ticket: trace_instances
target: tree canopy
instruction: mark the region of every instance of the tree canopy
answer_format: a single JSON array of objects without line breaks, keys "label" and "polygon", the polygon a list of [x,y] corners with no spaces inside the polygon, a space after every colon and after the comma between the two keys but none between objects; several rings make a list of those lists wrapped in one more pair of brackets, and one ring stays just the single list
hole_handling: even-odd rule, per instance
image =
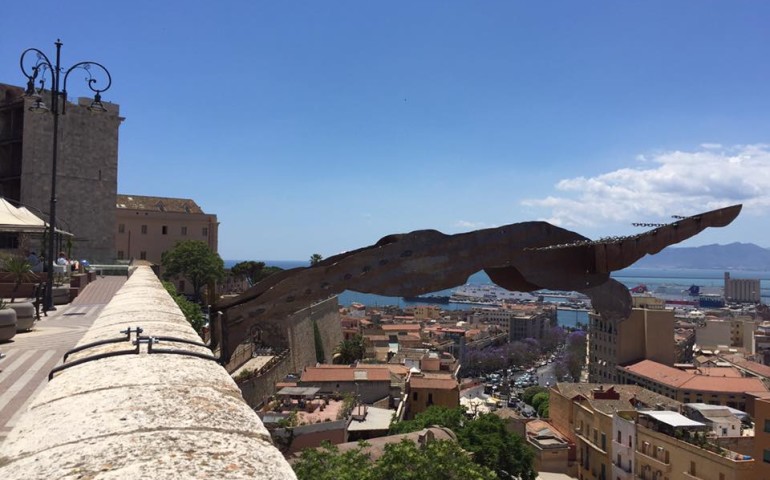
[{"label": "tree canopy", "polygon": [[212,251],[205,242],[194,240],[186,240],[177,243],[172,249],[163,253],[161,261],[163,269],[163,278],[167,280],[180,276],[185,278],[192,284],[195,301],[200,299],[201,289],[207,284],[224,278],[224,262],[218,254]]},{"label": "tree canopy", "polygon": [[350,338],[351,339],[343,340],[335,349],[335,354],[334,363],[343,364],[350,364],[362,359],[365,353],[365,349],[363,337],[359,334],[357,334]]},{"label": "tree canopy", "polygon": [[337,447],[326,443],[319,449],[306,449],[293,467],[299,480],[467,480],[485,480],[499,478],[493,471],[474,462],[468,454],[457,443],[450,441],[433,441],[422,447],[409,440],[405,440],[385,446],[384,453],[377,461],[371,462],[369,456],[363,452],[364,443],[358,448],[341,453]]},{"label": "tree canopy", "polygon": [[446,427],[454,431],[457,435],[460,446],[465,450],[473,453],[474,462],[495,472],[501,478],[508,478],[509,474],[524,480],[534,480],[536,474],[533,468],[533,454],[520,436],[508,431],[502,419],[494,414],[483,414],[472,420],[466,419],[462,408],[449,409],[444,407],[432,406],[425,411],[417,414],[413,420],[391,424],[391,433],[404,433],[420,430],[432,425]]},{"label": "tree canopy", "polygon": [[322,255],[318,254],[319,253],[315,253],[311,255],[310,260],[310,265],[312,266],[317,264],[321,262],[323,259]]},{"label": "tree canopy", "polygon": [[275,273],[283,270],[280,267],[268,266],[263,262],[259,261],[244,261],[235,264],[230,270],[233,275],[245,277],[248,281],[249,285],[253,285]]}]

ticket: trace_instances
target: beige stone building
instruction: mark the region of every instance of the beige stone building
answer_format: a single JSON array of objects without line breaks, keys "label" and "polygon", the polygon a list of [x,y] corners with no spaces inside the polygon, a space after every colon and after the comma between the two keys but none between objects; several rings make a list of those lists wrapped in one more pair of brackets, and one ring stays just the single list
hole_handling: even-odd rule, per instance
[{"label": "beige stone building", "polygon": [[589,346],[589,381],[614,383],[619,381],[617,367],[648,359],[667,365],[673,365],[675,361],[674,315],[672,311],[664,309],[662,300],[649,296],[633,296],[633,313],[626,319],[618,320],[606,319],[596,313],[589,314],[588,342]]},{"label": "beige stone building", "polygon": [[675,368],[649,360],[644,360],[635,364],[618,368],[622,383],[634,384],[684,403],[704,403],[727,406],[752,413],[747,407],[747,392],[761,393],[769,391],[762,380],[756,377],[744,377],[739,369],[728,367]]},{"label": "beige stone building", "polygon": [[[173,247],[176,243],[185,240],[197,240],[205,242],[213,252],[217,252],[218,244],[218,224],[216,215],[206,213],[191,199],[155,197],[119,194],[113,211],[115,219],[114,242],[118,260],[140,259],[160,264],[162,254]],[[186,290],[182,284],[180,291]]]},{"label": "beige stone building", "polygon": [[[59,117],[59,128],[56,191],[57,200],[56,211],[57,227],[74,234],[71,249],[71,257],[79,259],[87,259],[92,263],[109,263],[115,260],[115,225],[114,202],[117,191],[118,149],[118,134],[121,121],[118,104],[105,103],[106,112],[96,113],[88,109],[93,99],[81,97],[76,103],[66,102],[66,114]],[[0,83],[0,196],[27,207],[47,221],[50,207],[52,160],[53,116],[47,112],[36,113],[28,110],[34,100],[23,97],[24,89]],[[50,97],[45,91],[42,96],[43,102],[50,103]],[[28,246],[40,249],[38,243]],[[3,238],[12,244],[15,239]]]},{"label": "beige stone building", "polygon": [[550,403],[551,423],[576,443],[578,467],[573,475],[582,480],[752,480],[769,477],[758,475],[758,460],[718,446],[707,437],[708,426],[678,414],[680,403],[637,386],[610,386],[586,384],[559,384],[551,390]]}]

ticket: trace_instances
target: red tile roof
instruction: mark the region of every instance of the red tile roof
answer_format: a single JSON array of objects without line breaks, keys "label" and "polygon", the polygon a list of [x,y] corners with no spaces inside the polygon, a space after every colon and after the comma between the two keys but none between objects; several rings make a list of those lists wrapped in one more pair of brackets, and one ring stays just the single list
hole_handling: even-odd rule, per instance
[{"label": "red tile roof", "polygon": [[418,332],[421,330],[421,326],[418,324],[394,324],[390,325],[384,324],[380,326],[382,330],[388,332],[397,331],[395,332],[401,331],[405,331]]},{"label": "red tile roof", "polygon": [[[758,378],[735,377],[726,375],[712,376],[696,374],[691,371],[684,371],[649,360],[644,360],[635,364],[622,368],[626,371],[672,388],[697,391],[714,392],[729,392],[742,393],[752,391],[764,391],[768,390]],[[724,370],[715,368],[710,370]]]},{"label": "red tile roof", "polygon": [[409,380],[409,385],[411,389],[435,389],[448,390],[459,389],[459,384],[457,380],[449,375],[433,376],[429,376],[412,376]]},{"label": "red tile roof", "polygon": [[328,365],[316,367],[307,367],[301,376],[301,382],[352,382],[357,381],[361,382],[384,381],[390,382],[390,373],[389,369]]}]

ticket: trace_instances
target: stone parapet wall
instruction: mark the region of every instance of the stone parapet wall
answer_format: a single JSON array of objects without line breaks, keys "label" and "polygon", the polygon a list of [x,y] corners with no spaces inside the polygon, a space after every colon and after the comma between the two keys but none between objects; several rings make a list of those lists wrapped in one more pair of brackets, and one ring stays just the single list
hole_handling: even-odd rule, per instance
[{"label": "stone parapet wall", "polygon": [[[148,354],[144,345],[140,353],[105,358],[78,365],[58,373],[36,398],[5,441],[0,452],[0,478],[39,479],[62,478],[154,478],[296,479],[293,470],[271,442],[269,434],[257,416],[243,400],[237,386],[222,366],[213,361],[185,355]],[[121,336],[120,330],[141,326],[147,336],[169,336],[201,341],[149,267],[138,267],[105,309],[78,345]],[[96,354],[131,349],[130,342],[118,342],[88,349],[70,356],[68,362]],[[162,342],[156,347],[208,354],[207,348],[172,342]]]}]

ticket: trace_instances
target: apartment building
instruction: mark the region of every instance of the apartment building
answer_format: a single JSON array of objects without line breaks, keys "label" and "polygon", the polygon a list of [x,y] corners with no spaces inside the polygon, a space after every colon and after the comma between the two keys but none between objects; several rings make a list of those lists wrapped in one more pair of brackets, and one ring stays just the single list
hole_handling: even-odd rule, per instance
[{"label": "apartment building", "polygon": [[[616,412],[656,408],[678,410],[680,403],[637,386],[620,385],[559,383],[550,390],[549,411],[552,424],[575,444],[577,469],[573,474],[582,480],[610,480],[610,474],[624,472],[629,469],[628,460],[631,455],[628,445],[628,425],[622,430],[627,434],[616,435],[619,426],[613,416]],[[625,479],[633,477],[621,476]]]},{"label": "apartment building", "polygon": [[[92,263],[109,263],[115,260],[115,224],[114,203],[117,192],[118,154],[118,135],[121,122],[118,105],[105,102],[106,111],[97,113],[89,109],[92,98],[80,98],[75,102],[66,101],[66,115],[60,116],[56,184],[56,227],[74,234],[70,255],[75,258],[88,260]],[[24,88],[0,83],[0,195],[17,205],[23,205],[48,221],[51,197],[53,116],[48,112],[37,113],[30,110],[33,100],[24,96]],[[0,240],[4,248],[18,248],[18,234],[5,234]],[[42,100],[50,107],[50,95],[43,91]]]},{"label": "apartment building", "polygon": [[206,213],[191,199],[126,195],[117,195],[116,208],[114,212],[116,220],[115,247],[118,259],[140,259],[160,264],[162,254],[173,247],[177,242],[185,240],[197,240],[205,242],[213,252],[217,252],[218,244],[218,224],[216,215]]},{"label": "apartment building", "polygon": [[582,480],[751,480],[770,477],[758,476],[758,462],[751,457],[718,446],[708,437],[709,426],[679,414],[680,403],[636,386],[610,386],[590,384],[559,384],[551,390],[550,409],[553,424],[576,443],[578,467],[572,474]]},{"label": "apartment building", "polygon": [[744,377],[738,369],[731,367],[723,367],[675,368],[649,360],[642,361],[625,367],[618,367],[619,376],[622,383],[637,385],[683,403],[705,403],[713,405],[724,405],[744,411],[747,411],[747,392],[768,392],[767,386],[757,377]]},{"label": "apartment building", "polygon": [[597,313],[590,313],[588,334],[589,354],[589,381],[615,383],[619,380],[617,369],[618,365],[626,365],[646,358],[667,365],[673,365],[676,357],[674,326],[675,321],[673,311],[664,309],[662,300],[649,296],[634,296],[632,312],[628,318],[617,320],[604,318]]}]

